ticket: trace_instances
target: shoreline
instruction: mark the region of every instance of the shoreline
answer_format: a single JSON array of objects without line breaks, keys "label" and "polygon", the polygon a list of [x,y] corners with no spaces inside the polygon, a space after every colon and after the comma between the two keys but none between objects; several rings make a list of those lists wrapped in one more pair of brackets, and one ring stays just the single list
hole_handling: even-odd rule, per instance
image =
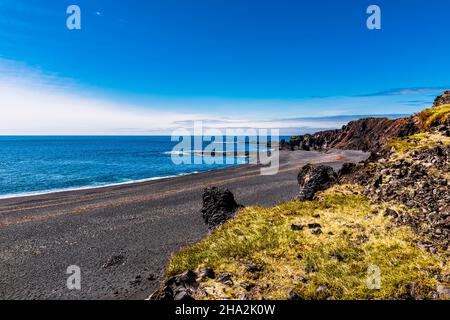
[{"label": "shoreline", "polygon": [[176,175],[157,177],[147,178],[122,182],[112,183],[102,185],[94,186],[96,185],[70,188],[57,189],[53,189],[40,191],[19,193],[15,194],[10,194],[0,195],[0,200],[5,200],[19,198],[27,198],[36,196],[56,194],[68,192],[73,192],[85,190],[98,189],[113,187],[117,186],[134,184],[145,183],[145,182],[161,180],[179,177],[206,172],[217,170],[223,170],[221,169],[213,169],[205,171],[197,171],[190,173],[183,173]]},{"label": "shoreline", "polygon": [[213,171],[218,171],[225,170],[236,167],[249,165],[249,163],[240,163],[221,168],[214,168],[206,170],[183,173],[173,175],[165,176],[160,176],[127,181],[122,182],[108,183],[104,185],[90,185],[70,188],[52,189],[39,191],[23,192],[15,194],[8,194],[0,195],[0,201],[5,200],[19,198],[26,198],[38,196],[56,194],[68,192],[72,192],[95,189],[100,189],[119,186],[126,185],[130,185],[143,183],[147,182],[164,180],[169,179],[198,174],[205,173]]},{"label": "shoreline", "polygon": [[[277,175],[260,176],[260,166],[249,164],[156,180],[90,189],[53,193],[28,197],[0,199],[0,241],[3,245],[0,251],[0,299],[144,299],[157,288],[164,276],[168,261],[174,252],[205,237],[209,232],[201,217],[202,197],[204,188],[214,186],[229,188],[238,202],[246,206],[270,207],[293,199],[298,192],[297,175],[301,167],[307,163],[327,164],[339,169],[344,162],[359,162],[369,155],[359,151],[335,150],[327,153],[300,151],[280,152],[280,169]],[[66,269],[72,265],[80,266],[82,274],[82,287],[80,291],[69,291],[65,285],[67,278]]]},{"label": "shoreline", "polygon": [[203,171],[196,171],[188,173],[182,173],[174,175],[154,177],[115,183],[107,183],[109,184],[94,186],[96,185],[69,188],[57,189],[46,190],[33,192],[26,192],[14,194],[10,194],[0,195],[0,201],[5,200],[38,197],[38,196],[55,195],[82,191],[97,190],[106,189],[116,187],[131,185],[137,185],[146,183],[151,182],[167,180],[177,178],[194,175],[203,174],[211,172],[218,172],[238,167],[247,166],[252,164],[246,163],[242,164],[235,164],[228,167],[222,168],[215,168]]}]

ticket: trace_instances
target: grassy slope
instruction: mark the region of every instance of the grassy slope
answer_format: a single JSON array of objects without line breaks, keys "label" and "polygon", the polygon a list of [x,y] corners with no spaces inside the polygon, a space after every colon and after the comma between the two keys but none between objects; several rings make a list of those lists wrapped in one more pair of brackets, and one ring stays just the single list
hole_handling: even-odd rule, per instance
[{"label": "grassy slope", "polygon": [[[407,298],[414,283],[415,294],[423,298],[431,298],[437,284],[436,275],[450,272],[447,259],[439,255],[432,255],[418,247],[419,237],[410,227],[400,226],[384,214],[387,204],[371,204],[369,200],[360,194],[360,187],[353,185],[334,186],[321,194],[314,202],[288,202],[273,208],[250,207],[241,211],[238,216],[217,229],[206,239],[182,250],[173,256],[168,267],[168,277],[189,270],[198,270],[203,267],[212,267],[218,274],[226,272],[232,273],[234,284],[229,286],[210,280],[201,282],[198,298],[217,299],[261,298],[276,299],[286,299],[293,289],[301,299],[372,299]],[[450,145],[450,138],[434,133],[423,133],[403,139],[390,140],[389,146],[397,151],[398,157],[407,157],[409,152],[441,144]],[[419,115],[425,125],[445,121],[450,112],[450,105],[426,110]],[[368,269],[373,264],[381,270],[381,288],[373,291],[367,287]],[[322,227],[322,234],[312,234],[313,229],[306,227],[301,231],[292,231],[291,224],[306,225],[310,223],[319,223]],[[261,271],[252,273],[247,270],[248,264],[260,266]],[[254,287],[247,291],[240,284],[250,284]],[[397,206],[395,210],[407,210]]]},{"label": "grassy slope", "polygon": [[[218,273],[229,272],[233,275],[234,285],[230,287],[211,280],[201,283],[201,288],[208,293],[207,298],[237,299],[246,296],[253,299],[264,298],[285,299],[292,288],[303,299],[321,299],[326,298],[345,299],[402,298],[409,292],[411,283],[416,283],[416,292],[428,299],[437,283],[433,277],[441,271],[442,261],[417,247],[418,238],[409,227],[400,227],[394,224],[389,217],[383,217],[384,207],[370,204],[366,198],[358,194],[356,186],[336,186],[323,193],[317,201],[307,202],[289,202],[270,209],[258,208],[246,208],[237,217],[214,232],[206,239],[177,253],[170,262],[168,273],[172,275],[185,271],[186,269],[197,270],[201,267],[211,267]],[[381,290],[369,290],[367,284],[367,268],[371,265],[377,265],[381,271]],[[315,236],[308,227],[301,231],[291,230],[291,224],[307,224],[314,222],[321,224],[323,233]],[[246,271],[246,267],[249,263],[262,267],[262,272],[252,273]],[[248,292],[241,287],[241,283],[251,283],[256,286]],[[321,286],[326,286],[326,290],[316,290]],[[313,218],[318,214],[321,218]]]},{"label": "grassy slope", "polygon": [[388,148],[394,148],[397,153],[401,155],[407,154],[412,151],[418,151],[427,149],[442,145],[450,145],[450,137],[446,137],[441,134],[437,133],[419,133],[408,137],[403,139],[393,139],[387,143]]},{"label": "grassy slope", "polygon": [[421,150],[434,147],[440,144],[444,144],[446,145],[450,144],[450,138],[442,136],[441,134],[434,133],[430,133],[430,128],[442,124],[448,123],[450,116],[450,105],[442,105],[427,109],[417,114],[417,116],[425,132],[419,133],[403,139],[393,139],[386,145],[390,148],[394,148],[398,154],[403,154],[415,150]]},{"label": "grassy slope", "polygon": [[446,123],[450,117],[450,105],[440,105],[442,106],[438,106],[432,107],[421,112],[417,115],[422,122],[425,129],[428,129],[433,126]]}]

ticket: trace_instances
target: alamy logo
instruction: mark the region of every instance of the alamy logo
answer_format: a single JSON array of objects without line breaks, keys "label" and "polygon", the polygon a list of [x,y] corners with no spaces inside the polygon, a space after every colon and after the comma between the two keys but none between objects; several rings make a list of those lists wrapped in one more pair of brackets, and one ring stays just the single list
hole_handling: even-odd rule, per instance
[{"label": "alamy logo", "polygon": [[81,30],[81,10],[79,6],[75,5],[70,5],[67,9],[67,14],[71,15],[67,18],[66,22],[66,25],[69,30]]},{"label": "alamy logo", "polygon": [[81,290],[81,271],[80,267],[75,265],[72,265],[67,268],[66,273],[70,275],[68,278],[66,283],[69,290]]},{"label": "alamy logo", "polygon": [[380,30],[381,28],[381,8],[376,5],[372,5],[367,8],[367,14],[371,15],[367,18],[367,28],[370,30]]},{"label": "alamy logo", "polygon": [[[370,15],[367,20],[366,25],[369,30],[381,30],[381,8],[377,5],[370,5],[367,9],[366,13]],[[81,8],[77,5],[70,5],[66,12],[70,15],[67,19],[66,23],[68,30],[81,30]],[[101,15],[98,13],[97,11],[97,15]]]},{"label": "alamy logo", "polygon": [[173,132],[171,140],[179,143],[174,146],[171,153],[172,162],[177,165],[186,164],[217,164],[221,165],[226,164],[238,164],[236,159],[248,159],[249,164],[258,164],[262,166],[260,170],[261,175],[274,175],[278,173],[279,167],[279,129],[259,129],[230,129],[222,130],[214,128],[210,128],[204,129],[201,121],[194,122],[193,135],[189,130],[181,128]]}]

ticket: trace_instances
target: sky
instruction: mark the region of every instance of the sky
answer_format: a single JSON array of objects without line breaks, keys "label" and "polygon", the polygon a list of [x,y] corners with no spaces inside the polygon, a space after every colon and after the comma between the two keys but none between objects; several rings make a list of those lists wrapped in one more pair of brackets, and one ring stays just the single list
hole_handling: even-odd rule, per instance
[{"label": "sky", "polygon": [[[0,135],[30,134],[167,134],[179,127],[190,127],[194,121],[203,121],[207,127],[278,128],[287,133],[339,127],[352,116],[414,113],[430,105],[437,94],[450,87],[448,56],[450,51],[448,15],[450,4],[448,0],[419,1],[415,0],[347,0],[343,1],[253,0],[109,0],[0,0]],[[67,7],[74,4],[81,8],[81,30],[70,30],[66,27]],[[381,30],[369,30],[366,25],[368,6],[373,4],[381,8]]]}]

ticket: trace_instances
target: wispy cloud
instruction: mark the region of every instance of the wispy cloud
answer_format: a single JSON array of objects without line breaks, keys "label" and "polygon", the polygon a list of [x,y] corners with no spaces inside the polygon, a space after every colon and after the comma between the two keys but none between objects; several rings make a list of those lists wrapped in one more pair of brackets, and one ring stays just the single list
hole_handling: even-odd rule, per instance
[{"label": "wispy cloud", "polygon": [[354,97],[337,97],[291,100],[238,100],[214,98],[151,98],[140,100],[124,97],[114,97],[84,86],[73,79],[67,79],[56,73],[52,73],[21,63],[0,58],[0,135],[76,135],[80,134],[119,135],[169,134],[178,127],[191,128],[194,121],[203,121],[204,128],[278,128],[285,134],[311,132],[321,129],[337,128],[351,120],[363,117],[359,115],[410,114],[430,104],[434,100],[426,95],[432,89],[400,90],[393,90],[384,94]]},{"label": "wispy cloud", "polygon": [[439,87],[407,88],[400,88],[383,91],[371,93],[360,95],[359,96],[363,97],[386,96],[394,96],[398,95],[402,96],[411,95],[427,95],[434,94],[447,90],[450,86],[446,86],[448,87]]},{"label": "wispy cloud", "polygon": [[63,135],[80,134],[134,134],[133,130],[124,130],[120,128],[137,128],[151,133],[174,128],[173,121],[182,120],[188,118],[196,119],[201,117],[193,113],[185,114],[157,109],[147,108],[132,104],[124,105],[123,103],[87,94],[73,81],[61,78],[56,75],[44,73],[38,70],[30,69],[24,65],[2,60],[0,66],[0,134],[22,135],[33,134],[46,135],[59,134]]}]

